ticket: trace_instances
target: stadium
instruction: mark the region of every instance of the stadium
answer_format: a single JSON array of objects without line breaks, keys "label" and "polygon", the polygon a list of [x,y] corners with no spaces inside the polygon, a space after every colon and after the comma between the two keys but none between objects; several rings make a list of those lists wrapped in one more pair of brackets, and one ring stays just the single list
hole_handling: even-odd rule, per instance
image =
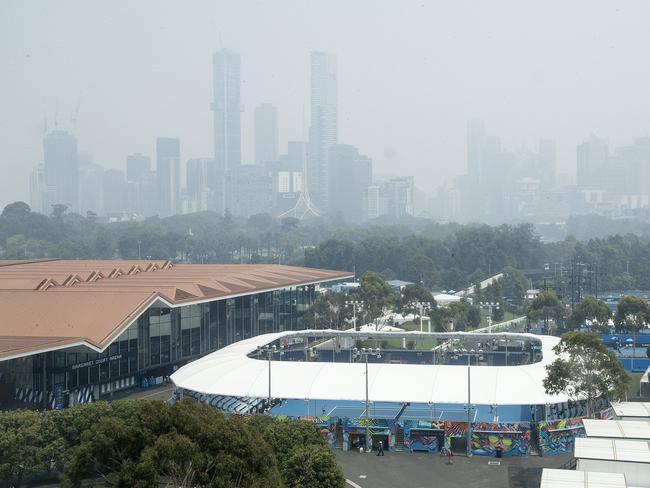
[{"label": "stadium", "polygon": [[[320,424],[332,447],[346,450],[374,448],[381,441],[388,449],[437,452],[442,449],[479,455],[527,455],[534,453],[545,455],[571,451],[575,437],[584,435],[580,417],[585,416],[585,405],[562,395],[548,395],[544,389],[545,367],[555,359],[554,347],[559,338],[521,333],[427,333],[423,332],[306,330],[259,335],[230,345],[184,366],[170,376],[177,389],[176,397],[190,396],[231,414],[267,413],[276,416],[305,419]],[[609,416],[608,404],[603,401],[598,406],[601,416]]]}]

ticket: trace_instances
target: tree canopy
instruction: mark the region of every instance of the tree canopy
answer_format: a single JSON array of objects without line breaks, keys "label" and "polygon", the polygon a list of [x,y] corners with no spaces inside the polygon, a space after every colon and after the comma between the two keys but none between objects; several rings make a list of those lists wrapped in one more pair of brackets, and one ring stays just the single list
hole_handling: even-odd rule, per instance
[{"label": "tree canopy", "polygon": [[577,304],[574,307],[573,311],[569,317],[568,322],[573,329],[577,329],[584,325],[587,321],[591,321],[591,326],[594,331],[607,332],[609,329],[609,321],[612,316],[612,312],[608,306],[602,301],[597,299],[592,296],[587,296]]},{"label": "tree canopy", "polygon": [[588,416],[593,414],[593,402],[600,398],[606,398],[612,401],[619,400],[624,396],[630,381],[629,377],[614,353],[607,348],[596,333],[568,332],[563,335],[560,341],[553,349],[560,356],[546,367],[547,375],[543,383],[547,394],[557,394],[564,393],[574,400],[586,400]]}]

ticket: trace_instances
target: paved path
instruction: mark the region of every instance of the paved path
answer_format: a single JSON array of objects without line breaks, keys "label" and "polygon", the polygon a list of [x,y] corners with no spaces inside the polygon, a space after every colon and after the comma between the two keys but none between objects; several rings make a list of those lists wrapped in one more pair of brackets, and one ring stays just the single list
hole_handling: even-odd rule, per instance
[{"label": "paved path", "polygon": [[453,465],[447,465],[444,458],[433,454],[404,452],[388,453],[383,457],[378,457],[374,453],[362,454],[355,452],[336,451],[337,461],[342,468],[350,488],[422,488],[426,487],[447,488],[467,487],[476,488],[539,488],[542,467],[558,468],[568,460],[569,456],[540,457],[532,456],[527,458],[517,457],[502,459],[500,466],[488,465],[488,461],[497,461],[493,458],[477,456],[468,459],[463,456],[455,456]]}]

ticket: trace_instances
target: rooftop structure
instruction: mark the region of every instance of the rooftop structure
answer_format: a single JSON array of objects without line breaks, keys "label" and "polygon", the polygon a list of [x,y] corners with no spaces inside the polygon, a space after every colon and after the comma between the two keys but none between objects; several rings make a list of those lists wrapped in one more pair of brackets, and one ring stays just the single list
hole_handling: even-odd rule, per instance
[{"label": "rooftop structure", "polygon": [[630,439],[637,439],[650,440],[650,419],[642,421],[629,420],[625,421],[611,420],[583,419],[583,423],[587,438]]},{"label": "rooftop structure", "polygon": [[619,402],[612,405],[616,416],[621,419],[627,419],[638,418],[643,419],[645,418],[650,419],[650,402]]},{"label": "rooftop structure", "polygon": [[554,469],[544,468],[541,480],[540,488],[627,488],[624,474],[619,473],[591,472],[561,469]]},{"label": "rooftop structure", "polygon": [[574,457],[578,459],[598,460],[622,462],[646,463],[650,464],[650,449],[647,443],[641,441],[586,438],[577,438],[575,441]]},{"label": "rooftop structure", "polygon": [[[549,395],[544,391],[543,380],[546,375],[545,366],[554,360],[555,354],[552,349],[559,339],[555,337],[526,334],[501,333],[495,334],[397,332],[314,330],[262,335],[236,343],[185,366],[172,375],[172,381],[181,388],[210,395],[225,395],[245,397],[265,397],[268,393],[268,362],[251,357],[258,349],[277,341],[289,343],[311,337],[327,337],[341,343],[365,339],[389,340],[394,339],[471,339],[485,341],[495,338],[508,340],[513,344],[518,340],[536,341],[541,347],[541,359],[531,364],[504,366],[471,365],[471,403],[486,405],[542,405],[566,402],[568,397],[561,395]],[[468,386],[468,367],[461,365],[371,363],[369,367],[369,401],[386,402],[436,403],[463,404],[467,402]],[[298,362],[273,360],[273,396],[277,398],[358,401],[365,400],[365,387],[364,364],[348,362]]]},{"label": "rooftop structure", "polygon": [[175,265],[168,261],[100,261],[39,260],[35,261],[0,261],[0,309],[5,317],[12,317],[0,327],[0,360],[82,344],[100,352],[148,307],[156,302],[173,307],[273,290],[293,285],[304,285],[350,277],[349,273],[276,265]]},{"label": "rooftop structure", "polygon": [[98,261],[36,260],[32,261],[0,261],[0,311],[4,320],[0,323],[0,404],[13,401],[10,392],[15,391],[18,400],[48,405],[55,391],[72,392],[77,388],[93,390],[92,398],[140,383],[143,378],[155,377],[161,380],[179,366],[228,344],[262,333],[304,329],[303,316],[313,302],[320,283],[352,278],[352,273],[277,265],[209,265],[177,264],[163,260],[139,261]]}]

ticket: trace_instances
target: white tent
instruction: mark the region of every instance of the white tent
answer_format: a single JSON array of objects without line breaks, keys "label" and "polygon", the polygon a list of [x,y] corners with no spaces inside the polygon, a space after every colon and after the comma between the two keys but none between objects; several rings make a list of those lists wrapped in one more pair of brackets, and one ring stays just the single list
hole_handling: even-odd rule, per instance
[{"label": "white tent", "polygon": [[[560,340],[556,337],[521,334],[499,333],[491,337],[509,338],[514,341],[524,337],[541,342],[543,358],[540,362],[526,365],[506,366],[472,366],[369,363],[368,368],[370,401],[426,403],[466,403],[468,390],[468,368],[471,374],[471,403],[486,405],[542,405],[566,402],[568,397],[561,395],[547,395],[542,383],[546,375],[545,366],[555,358],[552,348]],[[307,337],[311,334],[329,332],[334,336],[343,337],[360,333],[321,330],[277,333],[258,336],[232,344],[182,367],[170,377],[177,387],[205,394],[250,397],[267,397],[269,390],[269,361],[250,358],[248,354],[255,352],[258,348],[284,337],[299,336]],[[365,364],[359,363],[274,361],[272,365],[271,395],[275,398],[364,401],[365,397]],[[426,333],[389,333],[397,338],[426,337]],[[387,333],[367,331],[362,334],[371,339],[375,334],[382,340]],[[456,333],[459,338],[466,333]]]}]

